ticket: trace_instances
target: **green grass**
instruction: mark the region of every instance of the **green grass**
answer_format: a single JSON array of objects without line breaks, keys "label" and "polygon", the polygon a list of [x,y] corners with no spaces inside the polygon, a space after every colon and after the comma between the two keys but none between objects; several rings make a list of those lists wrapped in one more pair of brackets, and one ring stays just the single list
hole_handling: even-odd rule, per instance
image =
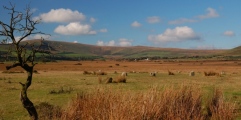
[{"label": "green grass", "polygon": [[[202,88],[202,91],[206,97],[210,94],[212,89],[217,88],[221,89],[225,93],[224,95],[230,100],[240,105],[241,99],[241,89],[240,74],[228,74],[221,77],[204,77],[202,73],[197,73],[195,76],[191,77],[186,73],[181,73],[170,76],[165,73],[158,73],[156,77],[152,77],[147,73],[129,73],[127,79],[127,83],[99,84],[98,80],[98,76],[94,75],[83,75],[83,71],[69,71],[59,72],[55,71],[51,72],[37,71],[41,74],[34,74],[32,84],[28,91],[28,96],[35,106],[43,102],[46,102],[56,106],[66,107],[73,97],[76,97],[76,94],[82,92],[86,93],[90,93],[99,89],[127,90],[131,92],[139,92],[148,90],[154,86],[159,89],[163,89],[170,86],[179,86],[183,84]],[[19,95],[21,86],[20,86],[19,82],[25,82],[26,77],[26,73],[22,73],[8,74],[0,73],[0,113],[0,119],[1,117],[5,120],[16,119],[28,119],[28,114],[24,108],[23,108],[19,99]],[[51,94],[50,95],[50,91],[57,91],[63,88],[64,90],[68,90],[70,88],[74,90],[69,93]],[[101,76],[103,79],[107,77],[112,77],[115,79],[119,74],[114,74],[114,70],[113,72],[109,72],[106,76]]]},{"label": "green grass", "polygon": [[[174,54],[170,54],[173,52],[163,51],[146,51],[142,52],[134,53],[132,54],[124,56],[127,57],[132,58],[147,57],[173,57]],[[177,56],[179,55],[175,54],[176,57],[179,57]]]},{"label": "green grass", "polygon": [[67,57],[76,57],[74,58],[79,57],[96,57],[98,56],[88,54],[80,53],[74,53],[68,52],[66,53],[59,53],[55,55],[57,55]]}]

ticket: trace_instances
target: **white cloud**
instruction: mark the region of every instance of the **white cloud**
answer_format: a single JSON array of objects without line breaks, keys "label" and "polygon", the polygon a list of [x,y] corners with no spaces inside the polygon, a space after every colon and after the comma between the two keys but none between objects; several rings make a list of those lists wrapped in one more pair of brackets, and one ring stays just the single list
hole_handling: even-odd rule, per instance
[{"label": "white cloud", "polygon": [[215,9],[209,7],[209,9],[208,7],[206,11],[208,12],[204,15],[201,15],[197,16],[198,18],[203,19],[212,18],[219,17],[219,15],[216,11]]},{"label": "white cloud", "polygon": [[96,31],[91,30],[91,26],[86,24],[81,24],[78,22],[72,22],[65,26],[63,25],[58,26],[54,31],[56,33],[57,33],[65,35],[91,35],[96,34]]},{"label": "white cloud", "polygon": [[232,31],[225,31],[223,34],[223,35],[233,37],[231,36],[235,36],[235,33]]},{"label": "white cloud", "polygon": [[50,9],[52,10],[47,13],[44,13],[39,16],[38,18],[42,19],[43,22],[75,22],[80,21],[85,19],[85,15],[77,11],[73,11],[70,9],[65,9],[62,8],[58,9]]},{"label": "white cloud", "polygon": [[73,43],[78,43],[78,41],[74,41]]},{"label": "white cloud", "polygon": [[39,34],[35,34],[37,35],[32,36],[31,35],[29,39],[42,39],[40,38],[46,39],[50,39],[51,36],[49,35]]},{"label": "white cloud", "polygon": [[[21,36],[18,36],[14,38],[16,39],[14,40],[19,41],[21,37]],[[27,37],[23,39],[23,41],[28,40],[30,40],[29,37]]]},{"label": "white cloud", "polygon": [[98,40],[96,44],[96,45],[100,46],[104,46],[105,45],[103,41],[99,40]]},{"label": "white cloud", "polygon": [[179,18],[181,19],[170,21],[169,20],[169,24],[179,24],[190,23],[197,22],[197,20],[184,18]]},{"label": "white cloud", "polygon": [[141,25],[139,22],[135,21],[130,25],[133,27],[140,27]]},{"label": "white cloud", "polygon": [[114,40],[109,41],[106,45],[109,46],[115,46],[115,44],[116,44]]},{"label": "white cloud", "polygon": [[103,40],[98,40],[96,44],[99,46],[116,46],[116,44],[114,40],[112,40],[107,42],[101,41]]},{"label": "white cloud", "polygon": [[148,23],[154,24],[155,23],[159,23],[160,22],[160,18],[157,16],[151,16],[153,17],[148,17],[147,20]]},{"label": "white cloud", "polygon": [[104,33],[109,31],[106,29],[100,29],[100,32]]},{"label": "white cloud", "polygon": [[129,40],[124,38],[120,38],[117,43],[115,40],[110,40],[112,41],[105,42],[101,40],[98,40],[96,44],[96,45],[101,46],[122,46],[123,47],[128,46],[132,46],[132,40]]},{"label": "white cloud", "polygon": [[[40,34],[34,34],[36,35],[29,36],[23,39],[23,41],[28,40],[39,39],[43,39],[41,38],[46,39],[50,39],[51,36],[50,35]],[[21,37],[21,36],[18,36],[14,38],[16,39],[14,40],[19,41]]]},{"label": "white cloud", "polygon": [[96,19],[94,18],[90,18],[90,22],[93,23],[97,22],[96,21]]},{"label": "white cloud", "polygon": [[118,42],[119,46],[132,46],[132,40],[124,39],[126,38],[123,38],[119,39],[119,44]]},{"label": "white cloud", "polygon": [[193,28],[186,27],[188,26],[184,26],[182,27],[177,27],[173,29],[169,29],[165,30],[165,32],[161,34],[157,35],[150,35],[148,36],[148,40],[155,43],[162,42],[175,42],[191,40],[199,40],[202,38],[196,34],[192,29]]}]

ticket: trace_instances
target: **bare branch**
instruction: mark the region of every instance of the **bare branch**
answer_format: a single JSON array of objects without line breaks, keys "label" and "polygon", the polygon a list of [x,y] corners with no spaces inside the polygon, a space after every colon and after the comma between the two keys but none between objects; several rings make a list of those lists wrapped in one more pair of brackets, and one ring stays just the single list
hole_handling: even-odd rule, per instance
[{"label": "bare branch", "polygon": [[14,68],[18,66],[21,66],[23,64],[19,63],[15,63],[9,66],[6,66],[7,71],[8,70],[12,68]]}]

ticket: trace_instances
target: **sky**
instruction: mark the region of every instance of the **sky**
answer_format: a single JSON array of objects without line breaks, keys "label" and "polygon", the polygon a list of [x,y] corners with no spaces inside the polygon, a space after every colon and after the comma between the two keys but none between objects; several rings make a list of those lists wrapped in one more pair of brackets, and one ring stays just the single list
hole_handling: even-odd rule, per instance
[{"label": "sky", "polygon": [[38,30],[52,36],[40,35],[31,36],[26,39],[36,39],[41,36],[49,40],[64,41],[68,42],[79,43],[103,46],[146,46],[168,48],[201,49],[230,49],[241,45],[241,0],[234,0],[230,1],[224,0],[2,0],[0,4],[0,20],[5,21],[9,18],[8,11],[4,10],[2,6],[10,6],[9,1],[17,6],[15,10],[24,11],[25,6],[29,4],[33,13],[33,19],[41,19],[41,24],[36,26]]}]

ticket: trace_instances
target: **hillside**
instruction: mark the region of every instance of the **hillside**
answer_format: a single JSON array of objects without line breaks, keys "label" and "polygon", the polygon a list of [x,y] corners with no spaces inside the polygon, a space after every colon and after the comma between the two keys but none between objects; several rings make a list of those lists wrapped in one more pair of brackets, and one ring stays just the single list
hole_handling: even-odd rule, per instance
[{"label": "hillside", "polygon": [[241,56],[241,46],[237,47],[236,47],[232,49],[226,51],[225,54],[225,55],[230,56]]},{"label": "hillside", "polygon": [[[78,43],[63,42],[59,41],[53,41],[48,40],[44,41],[44,45],[50,46],[51,50],[55,57],[73,58],[77,59],[78,58],[140,58],[147,57],[168,58],[179,58],[198,57],[202,57],[223,56],[223,55],[227,56],[238,55],[241,48],[236,48],[229,50],[205,50],[189,49],[167,48],[150,47],[144,46],[119,47],[109,46],[100,46],[90,45]],[[0,53],[4,53],[5,50],[6,52],[7,45],[4,45],[0,44]],[[36,42],[39,40],[32,40],[30,41],[23,41],[26,42]]]},{"label": "hillside", "polygon": [[90,45],[78,43],[74,43],[55,41],[45,41],[45,43],[50,45],[51,46],[57,51],[56,53],[57,55],[68,56],[76,57],[87,56],[97,56],[107,58],[130,58],[151,57],[162,57],[160,58],[167,57],[176,57],[195,56],[211,56],[223,53],[225,51],[223,50],[194,50],[188,49],[168,48],[159,48],[155,47],[139,46],[126,47],[108,46],[100,46]]}]

